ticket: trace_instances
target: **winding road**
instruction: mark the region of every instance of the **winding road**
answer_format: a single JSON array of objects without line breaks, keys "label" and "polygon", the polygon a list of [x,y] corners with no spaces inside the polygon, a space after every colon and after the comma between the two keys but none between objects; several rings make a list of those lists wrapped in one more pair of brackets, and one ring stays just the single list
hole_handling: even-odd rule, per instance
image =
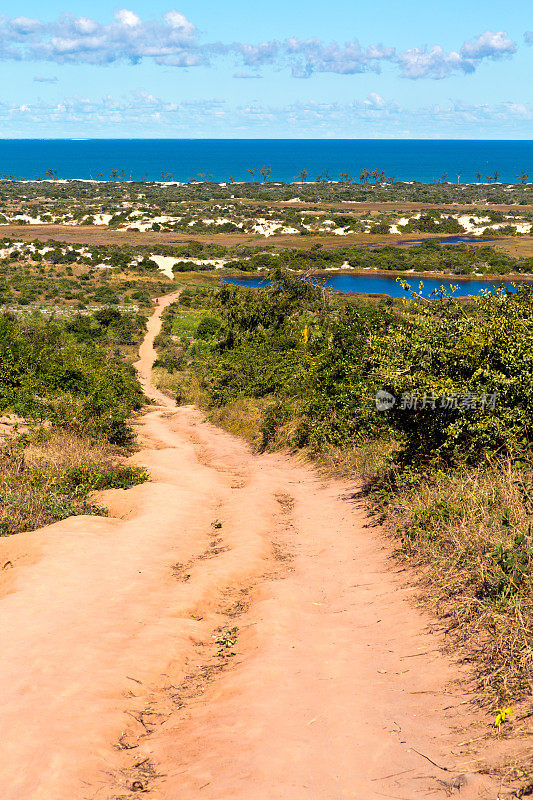
[{"label": "winding road", "polygon": [[[179,407],[152,386],[153,341],[160,328],[162,310],[175,296],[166,296],[151,316],[137,367],[147,395],[154,401],[136,423],[140,449],[130,461],[147,466],[153,480],[137,487],[102,493],[110,517],[74,517],[37,531],[0,540],[1,705],[0,796],[3,800],[113,800],[138,796],[162,800],[366,800],[458,797],[495,799],[499,794],[489,778],[475,773],[482,761],[474,740],[488,731],[488,718],[472,706],[466,671],[442,654],[443,634],[415,605],[407,573],[392,559],[389,539],[369,519],[355,483],[326,480],[292,456],[253,453],[245,443],[210,424],[194,406]],[[14,568],[1,571],[8,559]]]}]

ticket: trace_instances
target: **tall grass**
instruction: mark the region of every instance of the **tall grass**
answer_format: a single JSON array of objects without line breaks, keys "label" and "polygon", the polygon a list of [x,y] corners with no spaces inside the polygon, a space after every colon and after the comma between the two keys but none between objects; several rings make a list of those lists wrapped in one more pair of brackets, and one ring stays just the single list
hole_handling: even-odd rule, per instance
[{"label": "tall grass", "polygon": [[423,476],[415,472],[405,473],[397,480],[392,476],[378,482],[374,489],[374,497],[385,513],[387,522],[401,540],[401,553],[422,568],[422,581],[427,587],[425,598],[446,619],[454,641],[466,646],[467,659],[476,663],[480,682],[490,695],[500,702],[523,696],[533,689],[533,465],[508,459],[486,461],[475,467],[461,466],[449,471],[439,471]]},{"label": "tall grass", "polygon": [[95,441],[77,434],[53,428],[47,428],[9,439],[0,447],[0,536],[10,535],[26,530],[33,530],[74,515],[87,514],[106,515],[106,510],[90,501],[90,492],[107,488],[125,488],[145,480],[149,477],[144,470],[121,463],[121,453],[103,440]]}]

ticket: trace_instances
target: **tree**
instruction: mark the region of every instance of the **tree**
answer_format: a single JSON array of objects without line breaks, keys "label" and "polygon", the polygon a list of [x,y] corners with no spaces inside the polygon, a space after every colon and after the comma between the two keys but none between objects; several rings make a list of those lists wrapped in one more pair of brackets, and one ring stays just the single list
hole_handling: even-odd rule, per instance
[{"label": "tree", "polygon": [[112,169],[110,173],[112,180],[116,180],[118,173],[117,169]]},{"label": "tree", "polygon": [[57,169],[48,169],[45,174],[48,179],[53,180],[57,175]]},{"label": "tree", "polygon": [[476,174],[476,179],[479,184],[482,180],[482,177],[480,173],[478,171]]},{"label": "tree", "polygon": [[247,169],[247,172],[251,175],[252,179],[252,182],[255,182],[255,177],[256,169],[254,168],[252,169]]},{"label": "tree", "polygon": [[360,180],[362,183],[366,183],[370,177],[370,173],[367,169],[363,169],[361,172],[360,176]]},{"label": "tree", "polygon": [[296,176],[296,180],[298,180],[301,182],[306,182],[308,175],[309,174],[307,170],[303,170]]},{"label": "tree", "polygon": [[260,175],[261,174],[263,178],[263,182],[265,182],[271,174],[272,170],[270,166],[263,166],[260,171]]}]

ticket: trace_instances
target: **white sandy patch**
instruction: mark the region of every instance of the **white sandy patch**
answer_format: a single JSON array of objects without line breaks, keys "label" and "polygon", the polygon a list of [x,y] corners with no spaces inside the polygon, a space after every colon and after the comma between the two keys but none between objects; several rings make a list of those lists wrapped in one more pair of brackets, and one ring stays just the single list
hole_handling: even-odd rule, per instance
[{"label": "white sandy patch", "polygon": [[392,225],[390,229],[390,233],[396,234],[400,234],[399,226],[403,226],[407,224],[409,222],[409,218],[401,217],[397,222]]},{"label": "white sandy patch", "polygon": [[111,220],[113,215],[111,214],[105,214],[101,213],[103,214],[95,214],[94,217],[94,224],[97,225],[108,225],[110,220]]},{"label": "white sandy patch", "polygon": [[173,277],[173,266],[177,263],[177,259],[173,257],[169,257],[157,255],[151,255],[150,258],[153,261],[158,265],[159,270],[172,280]]},{"label": "white sandy patch", "polygon": [[465,228],[466,232],[473,235],[480,235],[486,225],[491,220],[487,217],[482,217],[470,215],[453,215],[454,218]]},{"label": "white sandy patch", "polygon": [[281,226],[280,223],[276,223],[270,222],[263,218],[258,218],[255,223],[252,227],[252,232],[268,237],[276,233]]}]

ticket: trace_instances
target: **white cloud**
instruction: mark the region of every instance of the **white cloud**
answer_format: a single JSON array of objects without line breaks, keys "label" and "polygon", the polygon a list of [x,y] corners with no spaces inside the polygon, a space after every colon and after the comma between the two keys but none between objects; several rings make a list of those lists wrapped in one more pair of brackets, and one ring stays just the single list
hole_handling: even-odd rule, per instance
[{"label": "white cloud", "polygon": [[[293,37],[287,39],[253,43],[240,42],[226,43],[217,42],[199,43],[195,25],[176,9],[169,10],[159,19],[144,20],[130,9],[118,9],[111,23],[104,24],[88,17],[65,14],[51,23],[23,16],[12,19],[0,16],[0,60],[25,60],[104,65],[125,59],[134,64],[149,58],[161,65],[187,67],[209,64],[216,57],[231,56],[239,62],[255,70],[265,66],[289,69],[295,78],[307,78],[316,73],[330,73],[348,75],[380,71],[384,64],[395,65],[403,76],[410,79],[442,79],[454,73],[471,73],[486,59],[494,60],[512,56],[516,51],[516,45],[504,31],[487,31],[467,41],[457,50],[446,51],[439,45],[414,47],[402,52],[381,44],[361,45],[356,38],[343,43]],[[533,42],[533,33],[527,33],[525,42]]]},{"label": "white cloud", "polygon": [[13,19],[9,21],[9,26],[12,31],[21,34],[30,34],[42,27],[42,23],[38,20],[22,16]]},{"label": "white cloud", "polygon": [[97,31],[98,27],[97,23],[89,18],[85,17],[80,17],[74,20],[73,24],[75,28],[80,34],[85,35],[89,35],[94,33]]},{"label": "white cloud", "polygon": [[254,45],[235,43],[228,48],[242,57],[245,64],[251,66],[260,66],[266,64],[286,63],[290,66],[294,77],[305,78],[316,72],[330,72],[340,74],[354,74],[364,72],[368,70],[379,71],[379,62],[394,60],[395,50],[377,44],[363,49],[356,39],[341,46],[337,43],[324,43],[316,39],[301,40],[295,37],[281,41],[275,40]]},{"label": "white cloud", "polygon": [[447,53],[437,44],[430,49],[424,48],[416,48],[410,49],[400,54],[397,59],[403,76],[412,79],[427,78],[440,79],[445,77],[455,70],[461,70],[465,72],[474,72],[474,66],[464,61],[458,53],[454,51]]},{"label": "white cloud", "polygon": [[397,60],[404,77],[413,79],[426,78],[441,79],[448,76],[454,72],[473,73],[481,61],[488,58],[492,60],[513,55],[517,48],[515,43],[502,31],[496,32],[487,31],[472,39],[465,41],[459,51],[445,52],[440,46],[436,45],[431,48],[422,47],[410,49],[398,55]]},{"label": "white cloud", "polygon": [[370,108],[381,109],[386,106],[386,102],[383,97],[376,93],[370,93],[362,103]]},{"label": "white cloud", "polygon": [[194,25],[181,13],[175,10],[172,10],[164,14],[164,19],[168,26],[175,30],[176,30],[188,37],[194,36],[196,30]]},{"label": "white cloud", "polygon": [[468,104],[460,102],[412,108],[401,107],[395,100],[373,93],[349,103],[321,102],[299,102],[278,106],[258,104],[233,105],[217,98],[179,103],[165,100],[149,92],[137,92],[126,97],[118,98],[108,95],[101,98],[73,97],[52,104],[42,100],[31,103],[0,103],[0,121],[6,130],[12,130],[16,124],[38,126],[42,129],[51,129],[55,126],[66,132],[74,128],[80,134],[90,131],[124,127],[133,131],[169,134],[180,131],[235,133],[241,132],[257,133],[269,129],[292,133],[306,131],[307,135],[324,135],[327,130],[351,135],[360,130],[383,136],[404,135],[406,129],[431,132],[432,136],[441,131],[488,130],[495,126],[515,133],[521,123],[528,133],[533,117],[532,106],[509,101],[491,106],[486,104]]},{"label": "white cloud", "polygon": [[141,19],[138,15],[131,11],[126,9],[122,9],[115,12],[115,17],[119,23],[127,27],[132,28],[138,27],[141,23]]},{"label": "white cloud", "polygon": [[509,38],[506,32],[502,31],[497,32],[485,31],[484,33],[473,39],[464,42],[460,52],[461,56],[467,59],[478,60],[484,58],[498,58],[513,55],[517,48],[515,42]]},{"label": "white cloud", "polygon": [[207,60],[207,49],[199,46],[195,40],[196,28],[181,12],[173,10],[166,13],[161,21],[144,21],[133,11],[124,8],[117,10],[111,23],[103,24],[86,16],[64,15],[52,22],[47,23],[25,17],[10,19],[0,16],[0,60],[46,60],[58,63],[87,63],[103,65],[120,60],[128,60],[135,64],[148,57],[158,63],[180,66],[191,66]]}]

